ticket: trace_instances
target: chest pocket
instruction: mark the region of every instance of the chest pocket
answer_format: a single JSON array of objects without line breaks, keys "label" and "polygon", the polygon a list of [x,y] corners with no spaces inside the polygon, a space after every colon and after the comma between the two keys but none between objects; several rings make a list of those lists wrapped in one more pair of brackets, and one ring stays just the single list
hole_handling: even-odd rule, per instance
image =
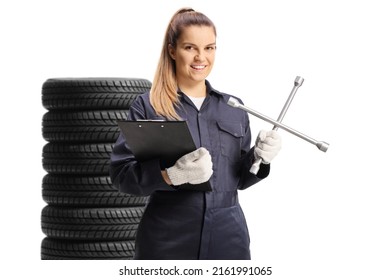
[{"label": "chest pocket", "polygon": [[217,123],[220,140],[221,154],[227,157],[233,161],[238,161],[241,156],[241,151],[242,139],[244,136],[242,124],[238,122],[230,122],[218,121]]}]

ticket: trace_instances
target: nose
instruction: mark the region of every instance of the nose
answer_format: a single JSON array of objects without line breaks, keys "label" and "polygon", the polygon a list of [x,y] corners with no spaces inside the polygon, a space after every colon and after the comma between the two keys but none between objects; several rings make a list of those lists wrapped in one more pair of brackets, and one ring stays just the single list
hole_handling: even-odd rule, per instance
[{"label": "nose", "polygon": [[195,55],[194,59],[197,61],[203,61],[204,59],[204,55],[202,51],[200,51]]}]

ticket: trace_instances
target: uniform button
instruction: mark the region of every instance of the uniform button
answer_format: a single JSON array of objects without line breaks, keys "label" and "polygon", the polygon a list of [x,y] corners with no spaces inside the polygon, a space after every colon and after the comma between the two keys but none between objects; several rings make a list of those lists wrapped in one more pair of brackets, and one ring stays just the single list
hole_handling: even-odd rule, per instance
[{"label": "uniform button", "polygon": [[201,116],[203,114],[201,113],[199,111],[198,116]]},{"label": "uniform button", "polygon": [[233,133],[235,134],[233,135],[237,137],[239,135],[237,133]]}]

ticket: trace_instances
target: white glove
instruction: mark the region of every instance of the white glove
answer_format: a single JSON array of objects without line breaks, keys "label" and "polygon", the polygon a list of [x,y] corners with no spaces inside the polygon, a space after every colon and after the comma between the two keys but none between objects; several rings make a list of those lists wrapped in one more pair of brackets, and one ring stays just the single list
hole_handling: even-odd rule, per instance
[{"label": "white glove", "polygon": [[265,164],[269,164],[276,155],[277,155],[281,148],[281,138],[279,134],[274,130],[269,131],[261,130],[258,135],[255,144],[254,154],[255,160],[257,160],[261,158]]},{"label": "white glove", "polygon": [[212,162],[211,157],[207,149],[203,148],[200,148],[196,150],[183,156],[179,159],[176,162],[172,167],[166,169],[167,174],[173,185],[181,185],[186,183],[195,184],[199,184],[208,181],[212,175],[213,172],[212,167]]}]

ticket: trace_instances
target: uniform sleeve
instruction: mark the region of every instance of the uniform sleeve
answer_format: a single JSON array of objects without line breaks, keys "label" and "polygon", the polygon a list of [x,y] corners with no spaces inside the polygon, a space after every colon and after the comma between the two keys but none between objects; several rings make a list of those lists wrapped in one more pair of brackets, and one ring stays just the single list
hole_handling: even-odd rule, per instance
[{"label": "uniform sleeve", "polygon": [[256,175],[250,173],[250,169],[254,161],[254,147],[250,148],[251,140],[251,132],[249,122],[249,117],[245,112],[245,129],[243,141],[242,146],[242,155],[240,167],[241,168],[240,173],[241,175],[239,183],[238,188],[242,190],[247,188],[257,183],[268,176],[270,172],[270,164],[265,164],[261,163],[259,171]]},{"label": "uniform sleeve", "polygon": [[[147,196],[158,190],[164,190],[168,191],[175,190],[165,182],[161,174],[160,164],[159,159],[142,162],[138,162],[129,148],[122,133],[121,132],[115,144],[111,155],[110,170],[110,174],[113,185],[120,191],[126,193],[143,196]],[[141,99],[139,97],[132,105],[129,112],[127,120],[145,119],[145,114],[143,108]]]}]

